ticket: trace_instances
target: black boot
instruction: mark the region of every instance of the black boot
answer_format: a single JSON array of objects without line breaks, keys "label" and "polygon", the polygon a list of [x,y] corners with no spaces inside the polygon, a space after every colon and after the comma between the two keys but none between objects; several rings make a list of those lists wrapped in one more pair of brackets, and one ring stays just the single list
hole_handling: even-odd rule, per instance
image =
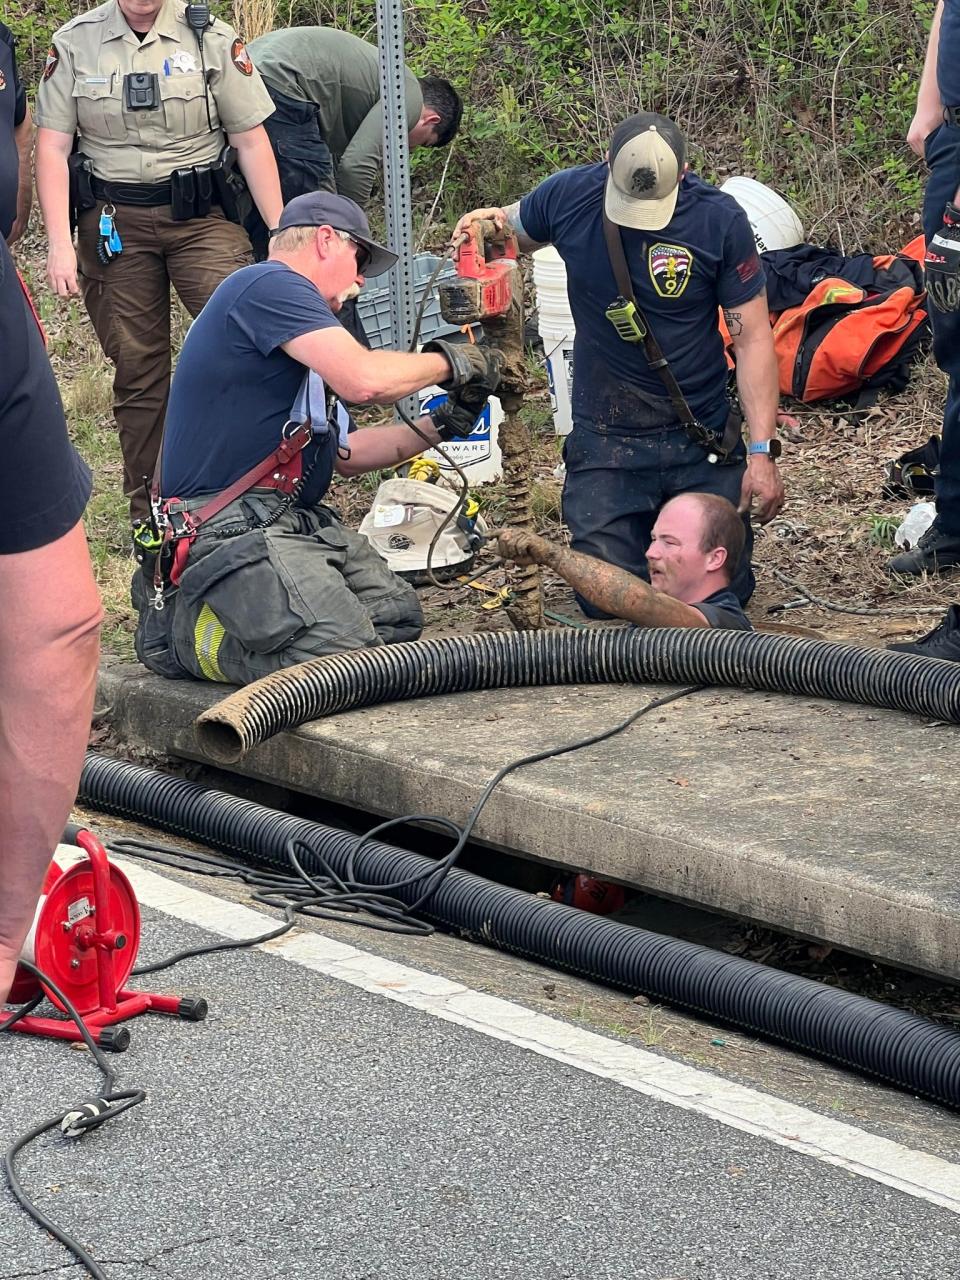
[{"label": "black boot", "polygon": [[886,647],[890,650],[946,660],[960,663],[960,606],[953,605],[948,610],[943,620],[928,634],[913,642],[893,644]]},{"label": "black boot", "polygon": [[918,575],[925,573],[935,574],[960,565],[960,537],[944,533],[935,519],[911,550],[899,553],[887,562],[887,571],[893,574]]}]

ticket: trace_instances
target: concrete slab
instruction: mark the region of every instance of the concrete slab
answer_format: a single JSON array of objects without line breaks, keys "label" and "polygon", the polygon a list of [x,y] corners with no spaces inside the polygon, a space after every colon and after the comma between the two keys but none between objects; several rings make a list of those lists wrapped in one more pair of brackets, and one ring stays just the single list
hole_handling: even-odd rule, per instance
[{"label": "concrete slab", "polygon": [[[960,981],[960,901],[954,831],[960,767],[960,729],[886,711],[754,692],[710,689],[658,710],[608,742],[524,768],[501,783],[481,815],[475,834],[481,842],[554,865],[588,870],[664,896],[733,914],[936,976]],[[251,751],[235,769],[238,773],[388,816],[428,811],[463,820],[491,775],[509,760],[610,727],[666,687],[582,686],[482,692],[391,704],[343,714],[279,735]],[[192,726],[195,716],[225,693],[219,686],[163,681],[134,664],[115,664],[101,672],[100,699],[119,738],[138,748],[203,761]]]}]

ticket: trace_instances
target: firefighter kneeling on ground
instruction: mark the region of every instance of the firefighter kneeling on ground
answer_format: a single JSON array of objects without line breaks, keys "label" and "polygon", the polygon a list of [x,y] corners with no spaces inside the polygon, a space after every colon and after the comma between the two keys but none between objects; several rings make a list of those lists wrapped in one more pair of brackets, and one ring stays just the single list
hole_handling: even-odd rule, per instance
[{"label": "firefighter kneeling on ground", "polygon": [[[187,335],[173,381],[161,455],[159,539],[142,549],[142,565],[133,578],[133,601],[140,614],[136,636],[137,655],[150,669],[172,678],[189,677],[242,684],[316,656],[418,638],[422,628],[422,610],[413,588],[388,569],[364,537],[346,528],[323,501],[334,471],[346,477],[398,465],[431,444],[468,432],[499,379],[500,354],[480,347],[431,342],[419,353],[372,351],[361,346],[337,321],[335,313],[353,286],[390,269],[397,257],[372,240],[365,215],[350,199],[318,191],[288,202],[272,238],[269,260],[235,273],[219,286]],[[450,392],[447,401],[417,423],[426,440],[405,425],[384,425],[356,431],[336,396],[355,403],[389,403],[437,382]]]}]

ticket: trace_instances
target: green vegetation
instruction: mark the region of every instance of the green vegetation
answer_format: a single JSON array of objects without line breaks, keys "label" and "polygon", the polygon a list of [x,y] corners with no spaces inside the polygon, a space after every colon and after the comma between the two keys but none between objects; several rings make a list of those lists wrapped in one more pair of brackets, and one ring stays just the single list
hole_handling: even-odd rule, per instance
[{"label": "green vegetation", "polygon": [[[414,153],[413,196],[419,237],[439,189],[436,212],[424,246],[437,247],[460,212],[478,205],[513,200],[559,166],[601,159],[613,125],[632,110],[656,109],[676,117],[689,135],[693,168],[712,181],[740,172],[771,183],[795,205],[810,241],[834,244],[846,251],[895,249],[918,232],[923,169],[905,145],[932,7],[927,0],[743,0],[430,0],[409,0],[405,8],[408,61],[416,71],[447,76],[462,90],[466,105],[463,129],[451,150]],[[50,336],[50,351],[76,441],[95,472],[96,488],[86,519],[106,610],[105,648],[129,656],[131,623],[128,592],[131,570],[118,448],[110,406],[110,375],[80,303],[58,304],[43,284],[43,238],[38,212],[18,258]],[[869,556],[854,557],[857,581],[868,569],[882,591],[877,548],[886,544],[903,513],[877,506],[876,463],[865,464],[854,488],[838,492],[834,462],[837,429],[828,419],[806,425],[806,442],[791,462],[789,518],[799,522],[791,536],[814,549],[804,567],[836,565],[839,538],[847,565],[850,538],[872,546]],[[213,8],[249,37],[275,26],[328,22],[376,40],[376,1],[238,0],[234,6],[215,0]],[[29,85],[37,85],[53,31],[88,5],[86,0],[10,0],[2,16],[18,38],[22,70]],[[882,419],[869,444],[876,457],[893,456],[933,428],[943,397],[942,377],[930,373],[927,390],[912,388],[896,413]],[[538,477],[532,493],[538,522],[555,534],[559,485],[552,475],[559,449],[543,397],[524,407],[538,448]],[[381,477],[342,486],[337,496],[349,520],[364,514]],[[494,523],[509,517],[503,486],[490,485],[483,490],[483,514]],[[796,545],[769,540],[766,556],[780,555],[795,572]],[[835,579],[815,583],[828,596],[837,592]],[[443,621],[453,626],[455,609],[443,601]],[[184,320],[175,307],[177,348]]]},{"label": "green vegetation", "polygon": [[894,535],[900,523],[898,518],[883,514],[874,514],[867,517],[868,538],[870,546],[890,550],[895,549]]},{"label": "green vegetation", "polygon": [[[867,247],[890,249],[915,233],[923,170],[902,141],[911,117],[932,3],[924,0],[829,0],[575,0],[412,0],[406,9],[408,59],[415,70],[445,75],[462,89],[467,103],[464,126],[446,175],[437,221],[448,223],[469,206],[513,199],[558,166],[599,159],[616,120],[637,109],[656,109],[676,117],[689,132],[694,167],[710,180],[741,172],[772,183],[794,203],[813,242],[835,241],[848,252]],[[376,39],[375,0],[328,4],[315,0],[288,0],[270,9],[270,0],[239,0],[213,6],[249,35],[274,26],[318,23],[342,25],[367,38]],[[28,76],[35,84],[53,30],[85,5],[74,0],[14,0],[4,18],[18,36]],[[414,196],[421,215],[433,201],[447,154],[419,151],[414,158]]]}]

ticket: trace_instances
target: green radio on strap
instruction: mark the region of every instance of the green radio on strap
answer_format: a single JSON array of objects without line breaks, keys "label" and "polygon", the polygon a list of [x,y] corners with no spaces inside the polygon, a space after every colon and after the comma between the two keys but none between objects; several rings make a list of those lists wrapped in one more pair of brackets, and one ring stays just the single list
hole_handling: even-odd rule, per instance
[{"label": "green radio on strap", "polygon": [[607,308],[605,312],[606,318],[612,323],[620,338],[624,341],[634,343],[641,342],[647,337],[647,331],[642,322],[635,302],[620,295]]}]

